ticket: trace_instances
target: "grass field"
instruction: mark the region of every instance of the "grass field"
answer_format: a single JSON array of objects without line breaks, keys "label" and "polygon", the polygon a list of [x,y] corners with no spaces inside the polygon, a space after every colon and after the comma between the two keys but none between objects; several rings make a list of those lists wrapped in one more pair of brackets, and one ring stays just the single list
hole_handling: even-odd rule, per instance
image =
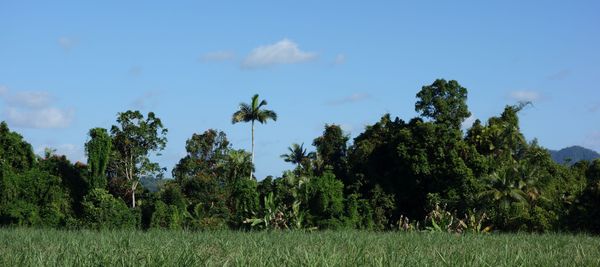
[{"label": "grass field", "polygon": [[0,266],[194,266],[201,265],[220,266],[224,265],[245,266],[419,266],[600,266],[600,238],[581,235],[539,235],[517,234],[466,235],[418,233],[382,233],[351,231],[306,233],[298,232],[239,232],[131,231],[107,231],[103,232],[18,229],[0,229]]}]

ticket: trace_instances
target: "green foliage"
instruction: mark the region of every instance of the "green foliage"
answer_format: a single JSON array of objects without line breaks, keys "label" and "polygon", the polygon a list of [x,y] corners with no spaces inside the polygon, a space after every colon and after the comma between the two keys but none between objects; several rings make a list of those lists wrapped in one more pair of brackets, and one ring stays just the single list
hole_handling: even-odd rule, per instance
[{"label": "green foliage", "polygon": [[277,114],[271,110],[265,110],[261,108],[268,104],[266,100],[259,100],[259,95],[255,94],[251,99],[250,104],[244,103],[240,103],[239,110],[234,113],[232,117],[232,123],[247,122],[252,122],[257,121],[263,124],[267,122],[270,118],[275,121],[277,120]]},{"label": "green foliage", "polygon": [[154,212],[152,213],[152,217],[150,227],[153,228],[177,229],[181,229],[185,216],[185,209],[183,210],[174,205],[168,205],[160,200],[154,203]]},{"label": "green foliage", "polygon": [[[210,129],[201,134],[193,134],[191,138],[186,141],[186,149],[187,155],[179,161],[173,170],[173,175],[176,180],[180,182],[195,176],[201,173],[208,176],[220,178],[225,178],[218,176],[223,176],[224,168],[228,159],[230,151],[230,146],[225,133]],[[231,179],[236,178],[231,176]]]},{"label": "green foliage", "polygon": [[[235,112],[232,116],[232,124],[243,122],[251,122],[251,134],[252,146],[251,150],[252,156],[252,165],[254,165],[254,126],[256,121],[264,125],[268,120],[276,121],[278,116],[274,111],[262,108],[268,104],[266,100],[259,100],[259,95],[255,94],[251,99],[250,104],[246,103],[240,103],[239,110]],[[250,172],[250,179],[253,179],[253,169]]]},{"label": "green foliage", "polygon": [[283,158],[285,162],[296,164],[296,171],[300,174],[311,174],[312,161],[316,160],[316,153],[312,152],[307,153],[306,147],[305,149],[303,144],[299,144],[295,143],[290,147],[288,149],[290,154],[282,154],[280,158]]},{"label": "green foliage", "polygon": [[22,136],[17,133],[10,131],[6,122],[2,121],[0,124],[0,164],[17,172],[25,171],[33,167],[35,163],[35,156],[32,148],[30,144],[24,141]]},{"label": "green foliage", "polygon": [[104,189],[97,189],[90,190],[90,192],[84,199],[82,204],[83,208],[83,213],[82,220],[85,227],[93,229],[118,229],[127,228],[132,229],[137,227],[138,220],[135,213],[131,211],[121,199],[116,198],[110,194]]},{"label": "green foliage", "polygon": [[58,177],[37,169],[33,169],[20,173],[14,173],[5,167],[1,172],[0,179],[0,220],[1,225],[37,226],[56,227],[66,226],[65,225],[71,215],[71,209],[68,194],[61,185],[61,179]]},{"label": "green foliage", "polygon": [[256,212],[258,212],[259,208],[258,193],[256,189],[257,187],[257,183],[255,180],[251,180],[243,178],[236,181],[233,186],[232,192],[230,198],[230,208],[232,215],[231,221],[234,228],[238,228],[242,226],[244,220],[252,216]]},{"label": "green foliage", "polygon": [[235,181],[244,178],[248,178],[244,174],[254,170],[254,167],[252,161],[251,154],[244,150],[230,150],[228,155],[223,166],[224,175],[227,179],[227,182],[231,184]]},{"label": "green foliage", "polygon": [[249,225],[254,228],[265,229],[277,230],[282,229],[289,229],[288,222],[284,216],[284,212],[275,204],[273,192],[264,197],[264,206],[261,212],[258,217],[251,218],[247,218],[244,223]]},{"label": "green foliage", "polygon": [[[36,158],[31,148],[19,134],[10,131],[5,123],[0,123],[0,224],[74,228],[78,226],[96,229],[135,228],[160,228],[202,230],[259,228],[264,229],[332,229],[345,228],[412,231],[423,229],[456,233],[477,233],[489,231],[488,222],[495,230],[541,232],[568,230],[600,233],[600,161],[575,163],[571,166],[555,163],[548,150],[538,145],[537,140],[527,141],[520,129],[519,112],[528,107],[529,102],[506,106],[502,112],[484,122],[478,120],[463,134],[461,123],[470,115],[466,104],[467,90],[454,81],[438,80],[421,88],[415,108],[421,115],[408,121],[386,114],[349,142],[350,138],[338,125],[326,125],[322,135],[313,140],[317,153],[309,153],[303,144],[293,144],[281,158],[297,166],[276,178],[270,176],[258,183],[253,175],[254,123],[278,119],[273,111],[263,109],[267,103],[254,96],[249,104],[241,103],[231,122],[252,122],[252,153],[233,148],[223,132],[210,129],[201,134],[193,134],[186,144],[186,154],[173,169],[173,179],[162,179],[163,169],[149,158],[165,148],[167,131],[159,118],[149,112],[146,118],[138,111],[121,112],[110,132],[100,128],[89,130],[90,140],[85,144],[89,165],[69,162],[65,156],[54,155],[55,151],[48,149],[45,156]],[[129,210],[125,204],[131,202],[133,208],[139,203],[140,209]],[[145,179],[152,188],[137,187]]]},{"label": "green foliage", "polygon": [[342,182],[336,179],[334,174],[327,172],[319,177],[313,177],[308,184],[308,197],[307,204],[309,215],[308,221],[314,226],[318,227],[320,229],[334,229],[339,228],[342,226],[344,211],[344,201],[343,192],[344,186]]},{"label": "green foliage", "polygon": [[600,233],[600,205],[597,204],[600,203],[600,160],[598,159],[591,162],[581,162],[573,167],[574,171],[581,170],[587,179],[585,187],[583,191],[577,195],[571,207],[566,220],[568,223],[568,227],[574,230],[584,229],[597,234]]},{"label": "green foliage", "polygon": [[478,214],[475,212],[469,212],[461,219],[447,210],[445,205],[443,206],[436,204],[434,209],[432,209],[425,219],[425,230],[432,232],[444,232],[461,234],[464,233],[471,233],[475,234],[482,233],[487,233],[491,231],[491,226],[484,226],[488,218],[485,212]]},{"label": "green foliage", "polygon": [[461,86],[457,81],[453,80],[447,81],[443,79],[438,79],[428,86],[423,86],[421,90],[417,95],[418,100],[415,106],[415,111],[420,112],[423,117],[427,117],[432,119],[437,123],[445,124],[456,129],[459,129],[462,122],[471,115],[466,104],[467,96],[467,89]]},{"label": "green foliage", "polygon": [[64,156],[62,156],[47,154],[45,158],[39,160],[39,168],[53,176],[60,177],[61,185],[62,189],[69,195],[70,205],[77,216],[81,215],[81,203],[84,196],[88,193],[87,172],[87,167],[81,163],[77,163],[74,165]]},{"label": "green foliage", "polygon": [[394,196],[390,194],[384,192],[380,186],[377,186],[371,190],[369,199],[373,216],[373,223],[375,228],[381,230],[388,229],[391,225],[391,221],[392,213],[395,208]]},{"label": "green foliage", "polygon": [[111,151],[112,153],[112,142],[107,130],[102,128],[94,128],[89,131],[90,140],[85,145],[85,149],[88,159],[88,164],[90,171],[88,182],[88,188],[106,188],[107,186],[106,173],[109,162]]},{"label": "green foliage", "polygon": [[317,160],[321,161],[323,166],[316,174],[322,174],[325,168],[330,168],[335,176],[346,183],[349,183],[347,160],[347,145],[349,138],[349,136],[343,133],[343,131],[339,125],[331,124],[333,125],[325,125],[325,129],[322,136],[316,138],[313,143],[317,150]]},{"label": "green foliage", "polygon": [[151,153],[156,152],[159,156],[161,151],[165,148],[167,141],[166,135],[168,131],[163,125],[161,120],[152,112],[149,112],[146,119],[139,111],[128,111],[118,114],[117,121],[118,125],[113,125],[111,129],[112,145],[114,153],[111,158],[113,179],[121,179],[127,185],[130,190],[132,207],[136,207],[136,201],[135,197],[139,182],[140,177],[148,175],[161,175],[163,170],[157,163],[151,161],[149,157]]}]

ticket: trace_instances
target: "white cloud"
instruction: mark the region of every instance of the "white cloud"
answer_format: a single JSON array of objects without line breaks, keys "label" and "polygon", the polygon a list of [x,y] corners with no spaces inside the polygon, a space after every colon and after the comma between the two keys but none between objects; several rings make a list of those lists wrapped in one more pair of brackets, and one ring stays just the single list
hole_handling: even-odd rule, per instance
[{"label": "white cloud", "polygon": [[291,64],[305,62],[313,60],[317,58],[317,54],[312,52],[307,52],[300,50],[297,44],[292,41],[287,39],[284,39],[274,44],[260,46],[256,48],[246,57],[242,63],[242,68],[256,68],[267,67],[280,64]]},{"label": "white cloud", "polygon": [[68,51],[72,49],[75,46],[76,42],[76,41],[69,37],[67,37],[63,36],[58,39],[58,43],[64,50]]},{"label": "white cloud", "polygon": [[30,110],[11,107],[9,107],[5,110],[4,114],[11,125],[19,127],[44,129],[55,128],[66,128],[71,124],[74,112],[71,110],[63,110],[58,108],[50,107]]},{"label": "white cloud", "polygon": [[24,91],[20,92],[17,92],[11,95],[6,99],[9,104],[15,106],[21,106],[34,109],[39,108],[47,107],[53,101],[53,97],[46,92],[40,91]]},{"label": "white cloud", "polygon": [[229,51],[214,51],[212,52],[208,52],[200,56],[200,61],[204,62],[208,62],[215,61],[213,62],[223,61],[227,61],[235,59],[235,55],[233,52]]},{"label": "white cloud", "polygon": [[369,99],[371,97],[369,94],[363,93],[355,93],[353,94],[340,99],[334,100],[327,102],[328,105],[340,105],[357,102]]},{"label": "white cloud", "polygon": [[509,93],[509,98],[516,101],[528,101],[533,102],[541,99],[541,94],[537,92],[533,91],[514,91]]},{"label": "white cloud", "polygon": [[338,54],[334,60],[334,65],[341,65],[345,63],[346,61],[346,56],[343,54]]},{"label": "white cloud", "polygon": [[30,128],[65,128],[69,126],[73,120],[74,114],[73,110],[62,109],[52,106],[55,98],[48,93],[43,91],[24,91],[12,93],[5,86],[0,92],[0,98],[6,105],[2,115],[8,123],[17,127]]}]

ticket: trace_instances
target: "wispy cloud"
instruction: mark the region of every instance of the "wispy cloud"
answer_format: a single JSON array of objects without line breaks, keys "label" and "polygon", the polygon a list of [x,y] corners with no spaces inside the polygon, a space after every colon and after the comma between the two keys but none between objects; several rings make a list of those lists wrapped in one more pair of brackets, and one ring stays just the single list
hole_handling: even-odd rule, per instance
[{"label": "wispy cloud", "polygon": [[595,103],[591,105],[590,105],[588,109],[589,112],[594,113],[599,111],[600,109],[600,103]]},{"label": "wispy cloud", "polygon": [[539,100],[543,97],[542,96],[539,92],[527,90],[524,90],[520,91],[513,91],[509,93],[508,97],[513,100],[518,101],[527,101],[534,102]]},{"label": "wispy cloud", "polygon": [[5,86],[0,91],[0,98],[6,105],[3,111],[3,117],[5,117],[8,123],[17,127],[46,129],[53,128],[64,128],[69,127],[74,117],[74,111],[71,109],[63,109],[53,106],[55,98],[47,92],[41,91],[23,91],[12,93]]},{"label": "wispy cloud", "polygon": [[234,60],[235,58],[235,53],[228,51],[222,50],[224,51],[216,51],[204,53],[204,54],[200,56],[199,60],[202,62],[217,62]]},{"label": "wispy cloud", "polygon": [[332,100],[327,102],[326,104],[329,105],[333,106],[346,104],[358,102],[366,100],[372,97],[369,94],[365,93],[354,93],[354,94],[338,99]]},{"label": "wispy cloud", "polygon": [[63,36],[59,38],[58,39],[58,43],[60,47],[62,47],[65,51],[69,51],[75,46],[77,42],[72,38],[64,36]]},{"label": "wispy cloud", "polygon": [[133,66],[129,69],[128,73],[131,77],[132,76],[136,77],[141,75],[143,71],[143,68],[140,66]]},{"label": "wispy cloud", "polygon": [[244,59],[241,66],[248,69],[260,68],[283,64],[292,64],[305,62],[313,60],[317,58],[317,54],[313,52],[308,52],[302,51],[296,43],[288,39],[284,39],[276,43],[257,47]]},{"label": "wispy cloud", "polygon": [[5,108],[4,114],[11,125],[19,127],[43,129],[58,128],[67,128],[71,124],[74,114],[73,110],[64,110],[53,107],[48,107],[37,109],[33,109],[29,110],[12,107]]},{"label": "wispy cloud", "polygon": [[158,106],[158,97],[160,93],[157,91],[148,91],[133,101],[131,105],[133,108],[142,110],[154,108]]},{"label": "wispy cloud", "polygon": [[345,64],[346,60],[346,56],[343,54],[338,54],[335,58],[333,62],[334,65],[340,65]]},{"label": "wispy cloud", "polygon": [[546,77],[549,80],[562,80],[566,78],[571,74],[571,70],[567,69],[563,69],[559,71],[551,74]]},{"label": "wispy cloud", "polygon": [[43,108],[49,106],[54,100],[52,96],[48,92],[38,91],[24,91],[20,92],[17,92],[13,94],[9,95],[5,99],[8,104],[14,106],[20,106],[33,109],[38,108]]}]

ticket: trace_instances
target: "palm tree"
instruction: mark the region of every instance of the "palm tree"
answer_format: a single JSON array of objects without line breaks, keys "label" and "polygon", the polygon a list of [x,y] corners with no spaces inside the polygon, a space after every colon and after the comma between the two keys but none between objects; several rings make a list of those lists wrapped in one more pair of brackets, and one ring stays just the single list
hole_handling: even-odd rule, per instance
[{"label": "palm tree", "polygon": [[297,143],[293,143],[291,147],[288,147],[289,153],[290,154],[283,154],[282,153],[281,158],[283,158],[285,162],[289,162],[295,164],[299,166],[302,164],[306,163],[307,160],[312,159],[315,157],[315,153],[311,152],[307,154],[307,150],[302,146],[305,144],[298,145]]},{"label": "palm tree", "polygon": [[[273,110],[260,109],[268,104],[266,100],[259,101],[259,95],[255,94],[252,98],[250,104],[246,103],[240,103],[239,110],[234,113],[232,117],[232,122],[233,124],[241,122],[251,122],[252,150],[252,163],[254,166],[254,145],[255,147],[254,138],[254,126],[256,120],[262,124],[266,123],[270,119],[277,121],[277,115]],[[250,179],[252,179],[253,175],[252,169],[250,172]]]},{"label": "palm tree", "polygon": [[497,171],[491,174],[488,178],[487,190],[483,191],[480,195],[482,197],[486,197],[499,205],[499,207],[506,210],[510,207],[511,203],[518,203],[531,204],[529,202],[535,201],[539,195],[539,192],[536,186],[538,178],[536,170],[521,162],[514,161],[511,163],[507,163]]},{"label": "palm tree", "polygon": [[229,175],[229,182],[234,182],[234,179],[238,179],[238,174],[243,173],[246,171],[250,171],[254,168],[251,162],[251,155],[247,151],[243,150],[230,150],[226,164]]},{"label": "palm tree", "polygon": [[518,202],[525,203],[527,195],[524,191],[525,184],[522,181],[514,180],[512,176],[511,178],[506,171],[492,173],[488,178],[489,182],[487,189],[479,194],[480,196],[491,200],[504,210],[508,210],[511,204],[511,203]]}]

